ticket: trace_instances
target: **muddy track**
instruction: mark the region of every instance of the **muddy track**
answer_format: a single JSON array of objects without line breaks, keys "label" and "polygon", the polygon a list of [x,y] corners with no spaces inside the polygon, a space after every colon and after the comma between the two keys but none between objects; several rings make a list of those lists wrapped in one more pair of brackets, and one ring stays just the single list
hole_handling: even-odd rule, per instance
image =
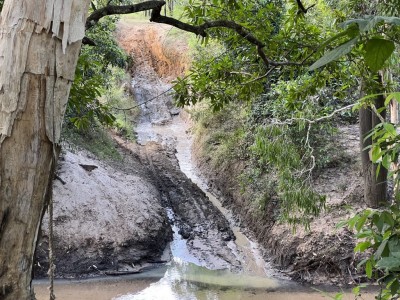
[{"label": "muddy track", "polygon": [[139,147],[123,142],[123,140],[116,138],[117,142],[123,147],[131,152],[135,152],[135,148],[140,149],[139,154],[143,165],[148,166],[152,179],[153,183],[157,188],[160,193],[163,206],[167,209],[171,209],[174,214],[174,220],[170,221],[179,228],[179,232],[186,241],[189,251],[192,255],[199,259],[203,266],[212,269],[229,269],[237,271],[241,270],[240,263],[231,250],[234,235],[227,220],[218,209],[214,207],[202,190],[196,185],[181,171],[173,149],[168,149],[154,142],[149,142],[145,146]]}]

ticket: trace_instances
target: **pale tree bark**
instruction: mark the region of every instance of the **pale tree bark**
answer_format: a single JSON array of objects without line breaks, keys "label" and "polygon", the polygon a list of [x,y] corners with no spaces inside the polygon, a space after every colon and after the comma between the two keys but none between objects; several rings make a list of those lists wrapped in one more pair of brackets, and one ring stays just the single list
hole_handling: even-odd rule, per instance
[{"label": "pale tree bark", "polygon": [[53,152],[60,137],[61,126],[70,88],[73,78],[84,30],[89,0],[6,0],[0,17],[0,299],[21,300],[34,298],[31,283],[32,263],[34,250],[41,219],[45,209],[45,196],[48,189],[52,168],[55,163]]}]

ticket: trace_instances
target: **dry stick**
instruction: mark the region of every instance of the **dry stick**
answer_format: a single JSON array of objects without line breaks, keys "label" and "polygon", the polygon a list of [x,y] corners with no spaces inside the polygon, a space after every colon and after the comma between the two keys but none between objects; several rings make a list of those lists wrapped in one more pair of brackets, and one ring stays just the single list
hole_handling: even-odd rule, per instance
[{"label": "dry stick", "polygon": [[53,240],[53,189],[51,186],[50,189],[49,209],[49,267],[50,287],[49,286],[50,294],[50,300],[55,300],[56,298],[54,292],[54,268],[55,270],[54,262],[54,258],[53,247],[54,249]]},{"label": "dry stick", "polygon": [[275,120],[277,119],[273,120],[272,121],[270,125],[290,125],[297,121],[303,121],[310,124],[316,123],[326,119],[328,119],[332,117],[336,114],[343,111],[347,110],[354,107],[357,104],[355,103],[343,107],[339,109],[335,110],[331,113],[327,115],[315,119],[299,118],[291,118],[283,121]]},{"label": "dry stick", "polygon": [[50,176],[48,188],[49,188],[49,202],[48,204],[49,220],[49,270],[48,270],[50,281],[50,288],[49,286],[50,294],[50,300],[55,300],[56,298],[54,291],[54,276],[55,266],[54,259],[55,261],[54,250],[54,244],[53,207],[53,177],[56,171],[57,157],[58,157],[56,148],[55,139],[56,139],[55,128],[56,121],[54,117],[55,115],[55,107],[53,104],[53,116],[52,114],[53,120],[52,129],[53,135],[51,140],[52,144],[52,164],[50,170]]},{"label": "dry stick", "polygon": [[303,118],[293,118],[282,121],[272,120],[274,121],[268,125],[290,125],[297,121],[302,121],[308,123],[307,130],[305,145],[309,150],[309,154],[311,159],[311,165],[308,169],[304,170],[299,171],[300,176],[308,172],[308,176],[304,181],[311,178],[311,174],[314,169],[316,165],[316,160],[314,154],[313,155],[314,149],[311,147],[309,139],[311,130],[311,126],[316,123],[332,117],[336,114],[343,111],[347,110],[355,106],[357,104],[351,104],[336,110],[329,114],[312,120],[311,119]]}]

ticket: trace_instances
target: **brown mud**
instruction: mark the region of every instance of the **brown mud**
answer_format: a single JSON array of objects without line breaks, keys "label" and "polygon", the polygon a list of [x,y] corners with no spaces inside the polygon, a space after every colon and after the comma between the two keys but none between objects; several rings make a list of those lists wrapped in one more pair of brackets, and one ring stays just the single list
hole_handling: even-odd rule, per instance
[{"label": "brown mud", "polygon": [[[240,190],[239,176],[247,167],[241,162],[227,166],[223,169],[212,169],[208,163],[208,158],[201,155],[202,137],[198,137],[194,144],[193,152],[196,162],[204,177],[209,183],[212,191],[223,201],[223,205],[232,210],[233,214],[240,223],[251,232],[265,250],[265,255],[279,268],[295,280],[318,284],[322,283],[335,284],[353,284],[360,280],[355,273],[356,258],[353,252],[355,242],[352,234],[344,229],[336,229],[336,224],[340,221],[349,217],[349,211],[346,207],[351,206],[357,210],[363,208],[362,193],[362,181],[358,159],[359,143],[357,125],[341,128],[334,143],[337,147],[337,153],[341,153],[329,166],[315,175],[314,182],[315,189],[322,194],[327,195],[327,210],[319,217],[314,219],[309,232],[299,227],[294,235],[290,226],[278,224],[274,218],[275,209],[272,205],[260,212]],[[140,58],[139,62],[146,61],[151,63],[155,61],[163,61],[162,68],[153,67],[159,77],[170,78],[167,74],[171,72],[175,76],[182,70],[179,66],[182,62],[176,59],[180,53],[187,53],[187,49],[180,41],[175,48],[164,39],[170,32],[168,27],[151,24],[132,25],[128,24],[121,24],[118,35],[120,42],[125,49]],[[172,112],[164,113],[157,105],[158,101],[152,101],[144,104],[144,113],[151,116],[149,121],[154,125],[159,125],[171,122]],[[150,71],[143,64],[135,64],[133,71],[141,77],[154,78]],[[147,93],[142,90],[135,90],[142,97]],[[151,50],[144,54],[142,49],[146,47]],[[183,62],[187,68],[187,58]],[[146,42],[141,38],[145,37]]]}]

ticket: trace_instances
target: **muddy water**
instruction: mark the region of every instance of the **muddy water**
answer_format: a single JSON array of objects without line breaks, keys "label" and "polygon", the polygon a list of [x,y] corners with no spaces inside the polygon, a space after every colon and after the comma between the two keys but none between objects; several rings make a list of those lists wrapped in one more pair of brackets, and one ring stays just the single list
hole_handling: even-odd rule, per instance
[{"label": "muddy water", "polygon": [[[256,300],[316,300],[329,299],[327,295],[332,296],[336,293],[324,294],[311,289],[284,282],[277,282],[267,278],[236,274],[221,271],[211,271],[191,263],[185,263],[179,259],[175,259],[167,266],[140,274],[114,278],[106,278],[78,281],[56,281],[55,290],[57,299],[62,300],[245,300],[249,299]],[[47,286],[49,282],[43,281],[34,282],[37,300],[45,300],[49,299]],[[364,293],[362,299],[369,300],[375,299],[372,293]],[[348,293],[342,298],[346,300],[355,299],[354,295]]]},{"label": "muddy water", "polygon": [[[180,167],[187,176],[207,193],[210,199],[224,214],[229,219],[236,238],[231,248],[243,265],[243,272],[239,274],[223,270],[210,270],[202,266],[199,260],[191,254],[186,245],[186,241],[178,233],[178,228],[173,228],[174,234],[174,239],[170,246],[173,258],[166,266],[139,274],[115,278],[105,278],[77,281],[56,281],[55,291],[57,299],[66,300],[80,299],[85,300],[198,300],[243,300],[248,299],[259,300],[263,299],[278,300],[327,299],[326,295],[317,292],[310,288],[302,287],[284,279],[262,259],[258,245],[246,236],[234,222],[232,216],[208,190],[206,183],[198,176],[195,168],[192,163],[190,149],[192,141],[190,136],[186,134],[187,126],[183,120],[178,117],[174,117],[165,125],[153,125],[149,123],[141,125],[142,134],[139,139],[141,143],[151,140],[155,140],[168,146],[176,148]],[[35,285],[36,296],[38,300],[48,299],[47,281],[37,281]],[[364,294],[363,299],[374,299],[373,294]],[[354,296],[349,293],[342,299],[354,299]],[[168,211],[170,218],[174,218],[172,211]]]}]

